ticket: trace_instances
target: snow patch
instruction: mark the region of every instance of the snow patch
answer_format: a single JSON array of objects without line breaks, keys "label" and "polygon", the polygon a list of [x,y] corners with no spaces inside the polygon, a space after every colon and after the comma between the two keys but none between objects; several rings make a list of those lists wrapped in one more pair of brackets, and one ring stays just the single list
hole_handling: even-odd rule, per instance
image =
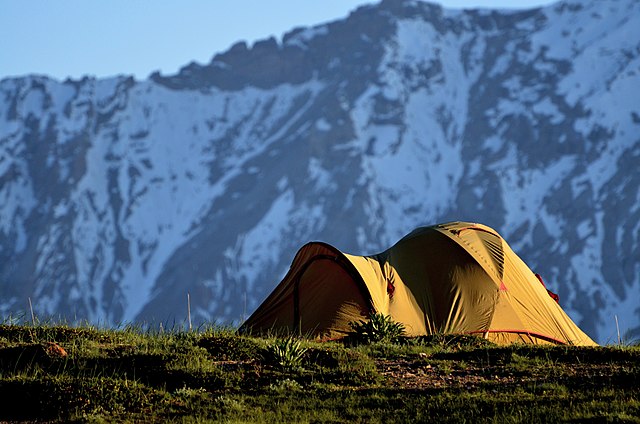
[{"label": "snow patch", "polygon": [[260,273],[278,263],[280,251],[279,246],[290,226],[289,218],[295,206],[295,198],[293,190],[289,189],[280,195],[272,204],[270,208],[258,224],[254,226],[252,230],[241,236],[238,241],[239,248],[237,253],[238,259],[238,267],[235,271],[239,273],[242,278],[246,283],[246,290],[250,292],[253,288],[253,284]]},{"label": "snow patch", "polygon": [[332,126],[325,118],[321,118],[317,120],[315,124],[315,128],[319,131],[326,132],[332,130]]},{"label": "snow patch", "polygon": [[331,173],[327,169],[323,168],[321,162],[316,158],[312,157],[309,162],[308,169],[308,173],[310,178],[314,183],[315,188],[319,192],[328,193],[337,190],[337,185],[333,178]]},{"label": "snow patch", "polygon": [[507,168],[502,172],[500,180],[503,204],[506,212],[504,228],[506,229],[504,238],[508,239],[511,231],[517,229],[524,222],[535,222],[541,220],[549,234],[562,234],[565,224],[564,220],[560,217],[551,215],[546,208],[545,199],[555,185],[571,174],[576,165],[576,157],[564,156],[544,169],[521,169],[515,166]]},{"label": "snow patch", "polygon": [[327,35],[329,32],[328,25],[320,25],[314,27],[305,29],[301,31],[297,34],[287,40],[286,45],[297,46],[302,48],[306,48],[309,42],[315,37]]}]

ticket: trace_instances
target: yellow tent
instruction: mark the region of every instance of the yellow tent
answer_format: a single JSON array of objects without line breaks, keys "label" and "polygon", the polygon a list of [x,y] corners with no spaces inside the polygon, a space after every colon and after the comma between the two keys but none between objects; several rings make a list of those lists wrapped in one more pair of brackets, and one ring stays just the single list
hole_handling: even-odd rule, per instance
[{"label": "yellow tent", "polygon": [[430,227],[418,228],[384,252],[370,256],[357,256],[346,254],[325,243],[311,242],[300,249],[284,279],[241,327],[241,331],[258,333],[287,331],[311,336],[322,340],[340,338],[350,331],[349,322],[365,320],[373,311],[387,315],[404,325],[409,336],[437,334],[476,334],[500,344],[518,342],[542,344],[596,345],[593,341],[569,318],[529,268],[494,230],[482,224],[455,222]]}]

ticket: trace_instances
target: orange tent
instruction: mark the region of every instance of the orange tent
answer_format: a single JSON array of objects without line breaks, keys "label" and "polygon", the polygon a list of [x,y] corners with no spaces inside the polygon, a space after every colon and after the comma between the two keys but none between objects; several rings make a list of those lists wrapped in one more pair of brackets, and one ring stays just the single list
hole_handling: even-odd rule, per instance
[{"label": "orange tent", "polygon": [[382,313],[403,324],[409,336],[438,334],[476,334],[500,344],[519,342],[536,344],[543,343],[578,345],[596,345],[566,314],[529,268],[494,230],[481,224],[455,222],[429,227],[418,228],[381,254],[367,256],[348,255],[325,243],[311,242],[300,249],[284,279],[241,327],[241,331],[260,333],[286,331],[322,339],[334,339],[346,335],[350,329],[349,323],[366,319],[373,312]]}]

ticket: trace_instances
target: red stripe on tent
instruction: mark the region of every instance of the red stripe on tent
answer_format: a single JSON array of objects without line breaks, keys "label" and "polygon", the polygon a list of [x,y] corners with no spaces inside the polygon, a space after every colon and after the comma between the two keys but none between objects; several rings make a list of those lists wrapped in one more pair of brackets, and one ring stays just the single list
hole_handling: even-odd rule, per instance
[{"label": "red stripe on tent", "polygon": [[535,275],[540,282],[547,291],[548,295],[558,303],[559,303],[559,298],[558,294],[555,293],[548,289],[547,289],[546,285],[543,280],[540,274],[536,273],[535,274]]},{"label": "red stripe on tent", "polygon": [[564,345],[567,345],[568,343],[564,341],[545,335],[538,333],[519,330],[511,330],[503,329],[501,330],[480,330],[468,332],[465,334],[475,334],[498,333],[524,334],[530,336],[542,339],[548,341],[553,342]]}]

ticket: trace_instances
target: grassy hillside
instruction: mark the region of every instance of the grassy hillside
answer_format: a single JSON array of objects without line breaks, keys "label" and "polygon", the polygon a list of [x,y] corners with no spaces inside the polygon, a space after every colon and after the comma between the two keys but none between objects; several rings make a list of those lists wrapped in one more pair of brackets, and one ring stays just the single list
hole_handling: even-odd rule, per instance
[{"label": "grassy hillside", "polygon": [[603,347],[599,348],[498,346],[474,337],[435,337],[366,344],[318,343],[288,339],[240,337],[227,329],[209,329],[190,332],[148,333],[138,329],[104,330],[89,327],[0,325],[0,420],[43,421],[248,422],[456,422],[640,422],[640,347]]}]

